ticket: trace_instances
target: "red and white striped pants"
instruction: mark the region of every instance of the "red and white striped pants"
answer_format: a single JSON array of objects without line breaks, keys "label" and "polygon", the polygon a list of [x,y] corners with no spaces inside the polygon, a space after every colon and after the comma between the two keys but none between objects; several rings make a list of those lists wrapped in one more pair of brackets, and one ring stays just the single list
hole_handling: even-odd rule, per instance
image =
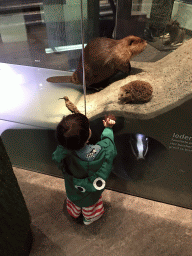
[{"label": "red and white striped pants", "polygon": [[85,219],[89,220],[93,220],[98,218],[99,216],[103,215],[104,211],[103,203],[102,198],[102,196],[100,196],[99,200],[94,205],[87,207],[82,207],[82,208],[77,206],[71,201],[67,198],[66,202],[67,204],[67,210],[70,215],[75,218],[78,218],[80,215],[82,209],[82,213],[85,218]]}]

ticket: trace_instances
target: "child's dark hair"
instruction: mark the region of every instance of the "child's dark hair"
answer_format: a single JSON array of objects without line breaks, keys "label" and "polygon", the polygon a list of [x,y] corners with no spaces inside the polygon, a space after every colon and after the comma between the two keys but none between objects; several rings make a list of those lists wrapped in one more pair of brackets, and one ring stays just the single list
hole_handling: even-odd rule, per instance
[{"label": "child's dark hair", "polygon": [[89,127],[90,127],[88,118],[84,115],[79,113],[74,113],[76,114],[71,114],[63,118],[56,128],[56,137],[60,145],[70,150],[78,150],[82,148],[85,144],[89,136]]}]

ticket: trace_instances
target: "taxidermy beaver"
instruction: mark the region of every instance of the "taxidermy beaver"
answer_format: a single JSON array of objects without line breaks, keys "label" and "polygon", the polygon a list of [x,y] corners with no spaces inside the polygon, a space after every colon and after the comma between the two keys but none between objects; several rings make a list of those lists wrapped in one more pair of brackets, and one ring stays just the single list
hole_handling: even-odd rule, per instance
[{"label": "taxidermy beaver", "polygon": [[[87,86],[98,83],[110,77],[119,71],[121,71],[124,73],[128,73],[131,68],[130,63],[130,59],[143,51],[147,45],[146,41],[138,37],[132,35],[125,38],[118,40],[107,38],[102,37],[94,39],[88,43],[84,50],[85,77]],[[63,76],[49,77],[47,80],[48,82],[61,83],[65,82],[66,83],[83,84],[82,57],[81,56],[80,58],[77,69],[72,76]]]},{"label": "taxidermy beaver", "polygon": [[147,82],[138,80],[135,80],[121,87],[120,88],[120,92],[118,98],[123,104],[130,103],[143,103],[147,102],[151,99],[153,90],[152,86]]}]

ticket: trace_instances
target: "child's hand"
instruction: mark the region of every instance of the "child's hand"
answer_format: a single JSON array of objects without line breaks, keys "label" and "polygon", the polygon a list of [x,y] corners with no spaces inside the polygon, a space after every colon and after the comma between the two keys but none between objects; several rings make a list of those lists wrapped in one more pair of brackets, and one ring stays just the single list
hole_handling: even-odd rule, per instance
[{"label": "child's hand", "polygon": [[116,122],[113,120],[109,118],[107,118],[105,122],[105,120],[103,120],[103,124],[105,127],[109,127],[112,128],[113,126],[113,124],[114,126]]}]

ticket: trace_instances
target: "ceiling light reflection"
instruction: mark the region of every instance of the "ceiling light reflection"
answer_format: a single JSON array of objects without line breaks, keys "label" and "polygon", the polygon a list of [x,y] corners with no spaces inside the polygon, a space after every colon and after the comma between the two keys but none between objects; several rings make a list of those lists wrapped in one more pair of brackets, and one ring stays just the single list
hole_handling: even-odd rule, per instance
[{"label": "ceiling light reflection", "polygon": [[0,82],[1,80],[0,87],[0,113],[4,113],[2,114],[9,113],[14,110],[19,108],[19,106],[23,105],[23,101],[26,101],[22,85],[24,81],[24,77],[20,74],[13,70],[9,65],[4,63],[0,63]]},{"label": "ceiling light reflection", "polygon": [[[50,53],[58,52],[69,51],[82,49],[82,44],[77,44],[79,45],[73,45],[63,46],[55,47],[54,49],[50,48],[46,48],[45,51],[47,54]],[[86,45],[88,44],[84,44],[84,48]]]}]

